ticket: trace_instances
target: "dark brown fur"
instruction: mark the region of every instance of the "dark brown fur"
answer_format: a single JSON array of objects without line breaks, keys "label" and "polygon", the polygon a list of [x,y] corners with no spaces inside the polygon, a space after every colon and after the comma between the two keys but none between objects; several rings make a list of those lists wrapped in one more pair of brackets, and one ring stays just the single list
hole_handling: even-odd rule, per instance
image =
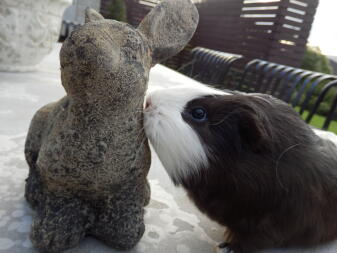
[{"label": "dark brown fur", "polygon": [[[337,148],[332,142],[320,139],[289,105],[267,95],[232,95],[230,96],[209,96],[194,100],[188,103],[182,116],[195,130],[204,144],[209,150],[210,167],[201,170],[200,174],[182,179],[182,184],[197,207],[212,219],[227,227],[230,241],[229,249],[237,253],[252,253],[258,250],[267,248],[296,246],[309,247],[337,239]],[[189,112],[194,108],[200,106],[206,109],[208,116],[208,120],[204,122],[196,122],[191,119]]]}]

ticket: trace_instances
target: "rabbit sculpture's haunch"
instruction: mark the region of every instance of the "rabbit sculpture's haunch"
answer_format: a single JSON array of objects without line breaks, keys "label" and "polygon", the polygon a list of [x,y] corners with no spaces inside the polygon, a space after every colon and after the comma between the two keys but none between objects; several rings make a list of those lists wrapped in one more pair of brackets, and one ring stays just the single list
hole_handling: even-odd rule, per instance
[{"label": "rabbit sculpture's haunch", "polygon": [[149,202],[150,190],[146,178],[150,164],[150,152],[143,131],[142,109],[150,68],[160,61],[164,60],[180,51],[192,37],[198,22],[197,10],[190,0],[166,0],[157,5],[144,19],[137,29],[123,23],[111,20],[106,20],[98,13],[90,9],[86,10],[86,24],[73,32],[63,45],[60,54],[62,83],[68,95],[57,102],[46,105],[37,112],[32,120],[26,142],[25,153],[30,169],[25,192],[26,199],[37,212],[31,230],[31,239],[35,247],[47,252],[58,252],[76,246],[84,236],[91,235],[103,241],[111,247],[124,250],[132,248],[140,239],[144,231],[143,214],[143,206]]}]

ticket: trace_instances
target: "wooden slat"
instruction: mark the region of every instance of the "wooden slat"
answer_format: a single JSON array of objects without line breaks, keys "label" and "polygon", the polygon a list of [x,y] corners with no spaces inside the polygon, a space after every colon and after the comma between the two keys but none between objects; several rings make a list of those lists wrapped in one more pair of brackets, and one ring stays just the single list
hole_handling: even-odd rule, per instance
[{"label": "wooden slat", "polygon": [[[275,57],[282,59],[283,57],[286,61],[286,59],[291,60],[295,62],[296,61],[300,62],[302,61],[298,61],[298,57],[302,55],[303,57],[303,54],[299,53],[301,52],[295,53],[290,51],[288,52],[289,51],[283,52],[280,51],[276,52],[272,52],[269,56],[268,61],[271,58],[277,58]],[[285,54],[289,54],[289,56],[285,58],[284,55]]]},{"label": "wooden slat", "polygon": [[242,12],[240,13],[245,14],[255,14],[253,15],[258,14],[275,14],[279,13],[279,10],[277,9],[273,10],[242,10]]},{"label": "wooden slat", "polygon": [[[302,11],[306,11],[308,14],[312,14],[312,12],[314,12],[317,7],[317,5],[315,6],[310,5],[307,7],[302,6],[291,3],[287,1],[283,1],[279,2],[261,3],[248,3],[243,5],[243,7],[263,7],[278,6],[281,8],[290,8],[297,9]],[[316,2],[318,1],[316,0],[315,0]]]},{"label": "wooden slat", "polygon": [[[290,8],[297,9],[301,11],[305,11],[307,14],[311,15],[316,12],[317,5],[310,5],[307,7],[302,6],[291,3],[287,3],[286,1],[280,4],[280,8],[285,8],[283,9]],[[317,0],[314,1],[318,2]]]},{"label": "wooden slat", "polygon": [[282,1],[278,2],[269,2],[263,3],[265,2],[255,3],[245,3],[244,2],[243,7],[263,7],[276,6],[280,6],[282,2]]},{"label": "wooden slat", "polygon": [[[293,66],[298,66],[301,62],[313,20],[313,15],[316,11],[318,0],[301,0],[306,2],[309,6],[302,6],[290,3],[289,0],[283,0],[279,2],[243,4],[243,0],[206,0],[202,1],[194,0],[198,9],[200,17],[199,25],[195,34],[191,41],[194,46],[201,46],[221,51],[225,51],[238,54],[242,54],[249,59],[259,58],[267,60],[271,59],[283,64],[287,63]],[[151,8],[149,6],[139,5],[138,0],[126,0],[128,7],[128,18],[130,23],[134,24],[138,24]],[[267,18],[256,17],[250,18],[244,18],[239,16],[243,14],[275,14],[275,17]],[[186,54],[181,53],[167,64],[176,65],[186,59]],[[278,5],[278,9],[268,10],[242,10],[243,7],[269,7]],[[284,24],[300,27],[300,31],[284,28]],[[286,15],[292,17],[303,20],[302,23],[285,19]],[[293,8],[305,12],[304,15],[292,12],[286,8]],[[273,22],[272,25],[257,25],[256,22]],[[288,45],[280,43],[281,40],[294,42],[294,45]]]}]

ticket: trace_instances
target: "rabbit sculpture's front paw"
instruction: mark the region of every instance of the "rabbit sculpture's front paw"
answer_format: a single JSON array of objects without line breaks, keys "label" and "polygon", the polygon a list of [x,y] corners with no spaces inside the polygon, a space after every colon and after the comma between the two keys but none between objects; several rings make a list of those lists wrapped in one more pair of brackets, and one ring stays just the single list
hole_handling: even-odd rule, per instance
[{"label": "rabbit sculpture's front paw", "polygon": [[76,246],[84,237],[89,226],[94,223],[94,218],[89,207],[76,198],[67,199],[48,195],[45,200],[44,205],[39,207],[37,210],[37,214],[32,224],[31,239],[34,245],[41,250],[45,252],[60,252],[66,249]]}]

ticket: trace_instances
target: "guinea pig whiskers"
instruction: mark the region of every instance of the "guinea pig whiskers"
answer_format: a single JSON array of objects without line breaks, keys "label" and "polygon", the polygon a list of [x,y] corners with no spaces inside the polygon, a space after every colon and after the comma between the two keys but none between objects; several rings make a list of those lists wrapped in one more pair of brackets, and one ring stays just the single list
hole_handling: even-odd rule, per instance
[{"label": "guinea pig whiskers", "polygon": [[136,109],[135,112],[143,112],[145,110],[141,109]]},{"label": "guinea pig whiskers", "polygon": [[139,137],[145,137],[144,126],[140,129],[140,131],[136,137],[136,141],[137,141]]},{"label": "guinea pig whiskers", "polygon": [[137,122],[142,122],[143,121],[143,117],[140,118],[135,120]]},{"label": "guinea pig whiskers", "polygon": [[282,152],[279,156],[276,162],[275,173],[276,173],[276,177],[281,187],[287,192],[289,192],[288,188],[285,187],[280,178],[279,175],[278,171],[279,163],[282,158],[287,152],[296,147],[302,144],[300,143],[296,143],[298,144],[295,144],[289,147]]},{"label": "guinea pig whiskers", "polygon": [[142,110],[136,110],[135,113],[135,115],[139,115],[144,114],[144,111]]},{"label": "guinea pig whiskers", "polygon": [[133,162],[130,167],[131,168],[133,168],[137,160],[138,155],[139,153],[142,149],[143,144],[144,144],[147,139],[148,138],[144,137],[141,142],[139,146],[139,147],[136,152],[134,161]]}]

